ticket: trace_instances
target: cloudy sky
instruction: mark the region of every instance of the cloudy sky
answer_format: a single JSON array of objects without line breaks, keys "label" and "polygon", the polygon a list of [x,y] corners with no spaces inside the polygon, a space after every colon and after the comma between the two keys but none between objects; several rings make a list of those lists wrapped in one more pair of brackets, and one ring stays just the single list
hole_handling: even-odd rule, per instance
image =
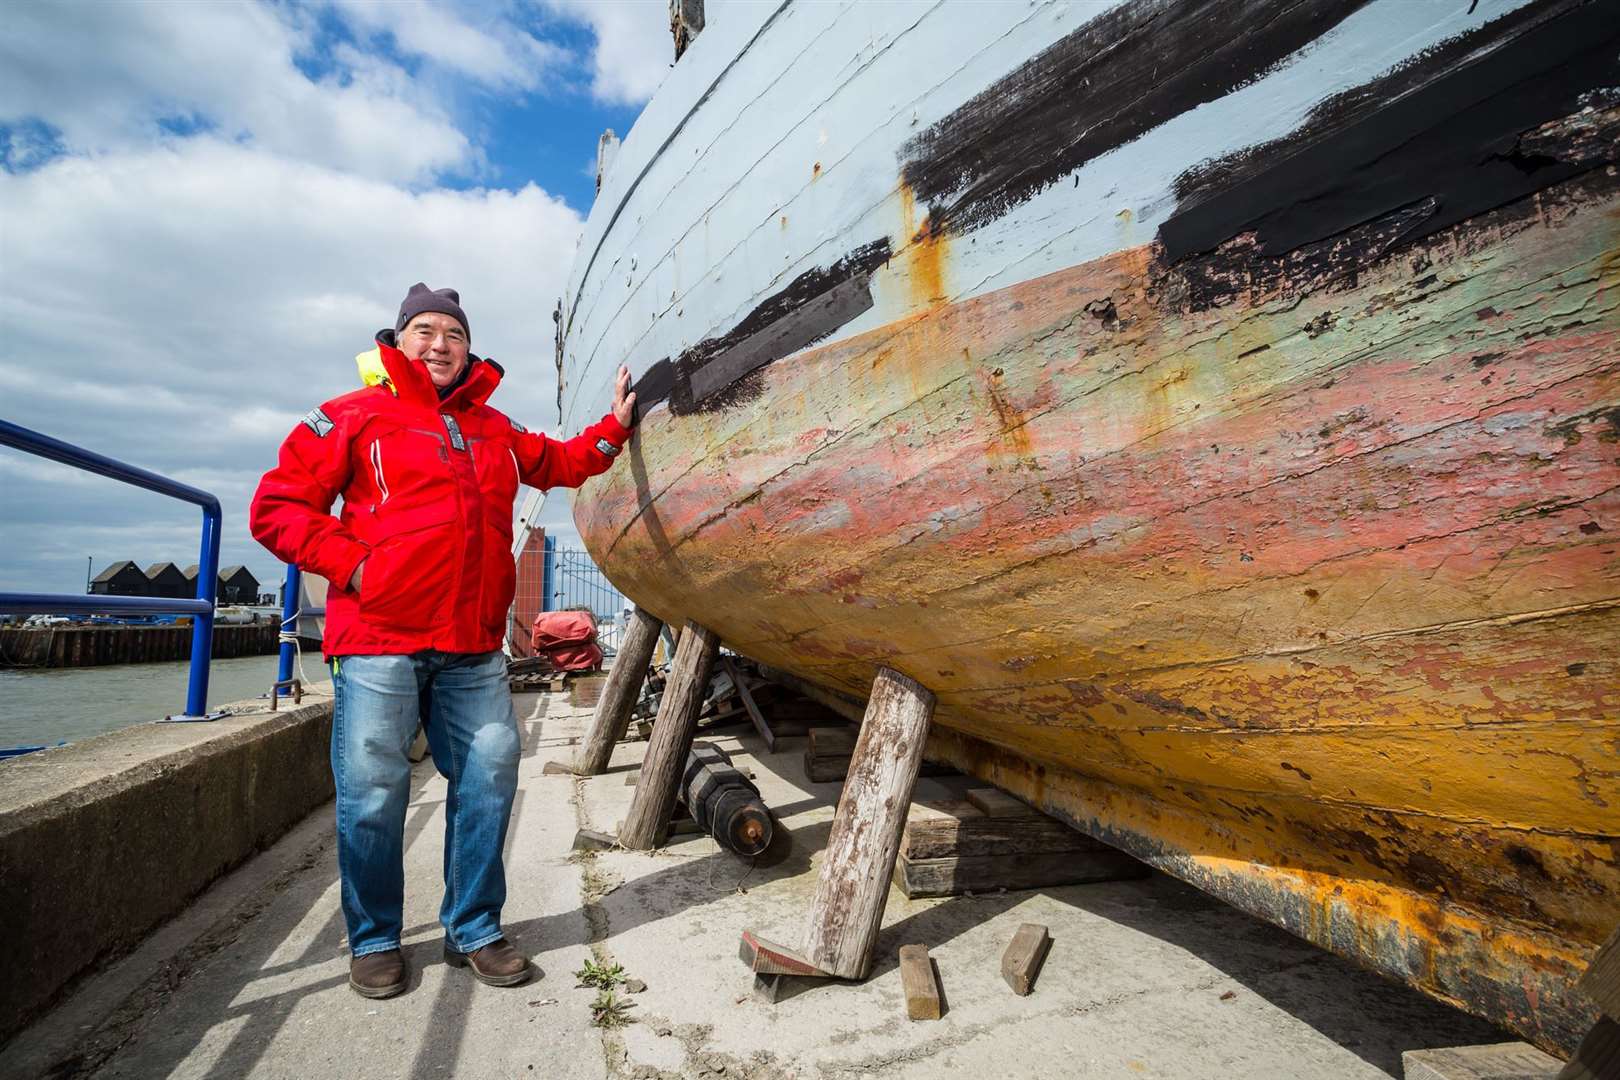
[{"label": "cloudy sky", "polygon": [[[247,500],[280,441],[306,409],[357,386],[353,358],[392,317],[412,281],[459,288],[472,325],[474,352],[501,360],[509,375],[492,403],[533,427],[557,433],[550,319],[593,195],[592,159],[602,129],[625,133],[673,60],[665,0],[490,0],[478,3],[362,0],[21,2],[8,6],[0,62],[0,417],[214,491],[226,514],[221,564],[244,563],[266,584],[279,579],[280,567],[246,532]],[[199,516],[194,507],[0,448],[0,590],[82,592],[87,561],[196,562]],[[544,518],[566,520],[562,498],[550,500]]]}]

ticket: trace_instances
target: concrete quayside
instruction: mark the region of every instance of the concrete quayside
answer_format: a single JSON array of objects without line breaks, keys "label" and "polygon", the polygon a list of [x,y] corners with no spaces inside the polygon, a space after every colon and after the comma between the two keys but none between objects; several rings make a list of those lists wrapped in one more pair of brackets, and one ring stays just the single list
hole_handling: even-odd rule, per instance
[{"label": "concrete quayside", "polygon": [[[870,978],[807,984],[772,1004],[758,996],[736,950],[743,929],[796,942],[824,851],[841,784],[806,779],[802,738],[785,737],[771,753],[746,725],[705,735],[752,775],[791,843],[770,866],[740,862],[705,835],[677,836],[656,852],[570,850],[578,828],[612,831],[627,814],[646,743],[618,743],[605,773],[589,778],[545,773],[546,762],[569,760],[591,720],[561,692],[515,695],[525,745],[507,858],[510,889],[504,928],[545,972],[522,989],[492,989],[443,964],[438,920],[445,785],[428,761],[418,766],[407,820],[405,949],[412,985],[402,998],[368,1002],[348,990],[328,778],[322,776],[331,700],[321,695],[288,713],[246,712],[217,723],[140,727],[0,765],[0,889],[6,921],[24,942],[53,922],[60,943],[86,937],[71,883],[106,885],[106,921],[128,924],[99,948],[103,957],[0,1050],[0,1075],[142,1077],[710,1077],[997,1076],[1374,1078],[1401,1075],[1403,1051],[1509,1041],[1509,1034],[1322,951],[1161,874],[1097,884],[914,900],[891,888]],[[908,943],[927,946],[943,984],[942,1020],[908,1022],[897,952]],[[1002,982],[998,961],[1023,922],[1045,924],[1054,942],[1033,994],[1019,998]],[[593,1027],[594,991],[574,985],[587,959],[646,984],[643,992],[620,994],[628,1024]],[[53,818],[56,832],[28,883],[56,876],[59,896],[22,896],[13,840]],[[46,975],[47,951],[7,968],[8,1017],[22,988]],[[152,885],[166,886],[177,913],[145,935],[137,924],[161,902]],[[231,871],[206,886],[178,871],[182,865]],[[115,861],[115,850],[151,839],[142,857]],[[917,800],[946,780],[921,779]]]}]

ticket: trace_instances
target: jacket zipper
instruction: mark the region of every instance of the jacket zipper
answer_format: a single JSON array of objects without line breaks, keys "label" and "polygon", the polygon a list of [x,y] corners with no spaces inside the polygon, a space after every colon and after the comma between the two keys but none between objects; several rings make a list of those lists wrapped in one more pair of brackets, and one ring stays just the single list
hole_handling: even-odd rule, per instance
[{"label": "jacket zipper", "polygon": [[378,506],[386,504],[390,495],[381,460],[381,440],[375,440],[371,446],[371,460],[377,485],[382,496]]}]

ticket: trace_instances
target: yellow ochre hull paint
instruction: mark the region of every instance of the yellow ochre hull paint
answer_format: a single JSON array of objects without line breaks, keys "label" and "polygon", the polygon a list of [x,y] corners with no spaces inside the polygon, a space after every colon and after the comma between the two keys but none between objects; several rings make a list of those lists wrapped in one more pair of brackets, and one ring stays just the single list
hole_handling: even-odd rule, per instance
[{"label": "yellow ochre hull paint", "polygon": [[895,667],[937,693],[936,752],[1178,876],[1321,945],[1567,1053],[1595,1016],[1571,984],[1620,918],[1620,195],[1605,189],[1539,197],[1534,211],[1490,215],[1436,236],[1334,288],[1264,293],[1202,312],[1176,306],[1176,276],[1142,246],[967,300],[942,302],[951,240],[911,245],[876,276],[878,289],[920,289],[914,315],[761,368],[750,394],[721,410],[649,414],[620,465],[582,488],[574,514],[587,548],[626,595],[666,620],[698,619],[739,651],[835,690],[863,697],[879,665]]}]

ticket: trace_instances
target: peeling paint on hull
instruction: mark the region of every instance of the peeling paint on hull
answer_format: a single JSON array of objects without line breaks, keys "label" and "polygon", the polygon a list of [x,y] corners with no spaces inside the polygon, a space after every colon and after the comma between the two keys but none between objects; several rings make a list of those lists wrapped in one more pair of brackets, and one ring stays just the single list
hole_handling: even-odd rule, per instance
[{"label": "peeling paint on hull", "polygon": [[[908,186],[844,230],[865,244],[885,220],[893,255],[870,273],[872,305],[838,335],[750,372],[748,392],[702,412],[651,409],[619,466],[581,489],[574,516],[590,551],[627,596],[666,619],[697,618],[738,650],[828,687],[863,696],[879,664],[900,670],[936,692],[940,752],[1105,839],[1303,937],[1567,1052],[1592,1018],[1572,979],[1620,919],[1620,176],[1603,164],[1414,241],[1399,218],[1374,219],[1312,251],[1264,252],[1246,235],[1179,263],[1120,212],[1112,247],[1024,279],[995,271],[1003,248],[1050,224],[1041,195],[976,233],[936,229]],[[633,332],[586,303],[570,341],[583,352]],[[652,315],[644,357],[680,355],[677,310]],[[600,388],[582,377],[569,398],[584,413]],[[808,193],[845,175],[817,162]],[[647,296],[665,302],[660,268],[647,274]],[[771,297],[781,277],[762,276],[752,295]],[[708,280],[677,305],[724,291]]]}]

